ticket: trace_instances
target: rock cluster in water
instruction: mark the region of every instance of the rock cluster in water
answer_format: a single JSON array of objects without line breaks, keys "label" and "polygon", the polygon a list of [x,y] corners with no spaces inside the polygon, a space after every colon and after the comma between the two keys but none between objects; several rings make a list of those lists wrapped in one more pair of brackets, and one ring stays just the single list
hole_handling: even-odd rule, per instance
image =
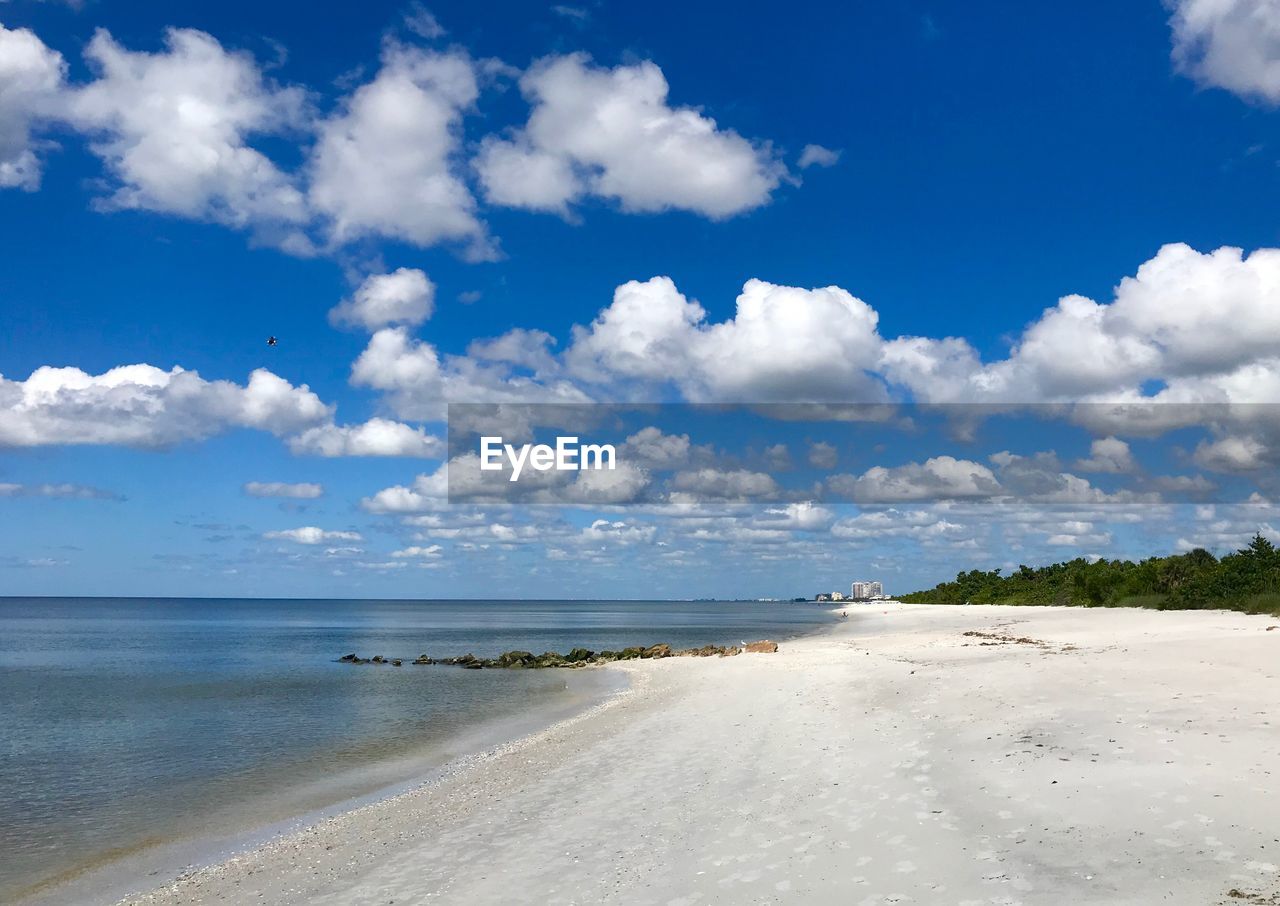
[{"label": "rock cluster in water", "polygon": [[[574,668],[617,661],[674,657],[728,657],[740,654],[744,651],[756,653],[771,653],[777,651],[777,643],[769,640],[748,643],[745,647],[709,645],[673,651],[669,645],[664,643],[647,647],[630,647],[617,651],[605,650],[598,653],[584,648],[575,648],[566,654],[549,651],[539,655],[519,650],[508,651],[495,658],[479,658],[472,654],[441,658],[432,658],[424,654],[408,663],[415,665],[439,665],[456,666],[468,669],[500,668],[505,669]],[[398,658],[389,659],[380,655],[365,659],[353,653],[338,658],[340,663],[400,666],[406,661]]]}]

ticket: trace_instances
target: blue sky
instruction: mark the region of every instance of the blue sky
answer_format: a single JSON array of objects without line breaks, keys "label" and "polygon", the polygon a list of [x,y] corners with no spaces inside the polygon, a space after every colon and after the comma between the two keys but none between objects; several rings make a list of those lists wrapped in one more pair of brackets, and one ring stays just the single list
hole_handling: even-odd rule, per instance
[{"label": "blue sky", "polygon": [[[714,5],[358,4],[326,10],[287,4],[60,3],[0,2],[0,376],[0,594],[453,595],[793,595],[876,574],[897,590],[945,578],[960,568],[1089,556],[1139,556],[1199,543],[1220,551],[1276,521],[1268,504],[1102,508],[1089,495],[997,516],[953,493],[900,500],[889,509],[800,501],[698,503],[696,512],[617,506],[466,508],[438,500],[444,403],[496,401],[822,401],[1270,403],[1280,385],[1276,234],[1280,12],[1267,0],[1044,4],[792,4],[784,11]],[[1178,474],[1211,482],[1274,472],[1274,418],[1217,411],[1168,428],[1199,427]],[[251,484],[320,485],[320,496],[254,496]],[[1138,450],[1134,425],[1089,429]],[[389,510],[378,495],[396,487],[408,502]]]}]

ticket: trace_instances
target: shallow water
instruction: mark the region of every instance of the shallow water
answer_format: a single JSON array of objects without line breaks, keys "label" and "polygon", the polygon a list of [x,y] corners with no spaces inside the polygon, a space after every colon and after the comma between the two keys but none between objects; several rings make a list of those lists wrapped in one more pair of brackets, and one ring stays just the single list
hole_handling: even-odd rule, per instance
[{"label": "shallow water", "polygon": [[0,801],[10,818],[0,822],[0,901],[40,883],[160,844],[250,830],[422,775],[501,727],[525,732],[579,706],[597,691],[602,671],[469,671],[445,667],[356,667],[335,662],[344,653],[412,658],[419,654],[492,656],[510,649],[566,651],[577,646],[599,649],[667,642],[677,647],[796,635],[831,620],[827,607],[747,602],[387,601],[0,598]]}]

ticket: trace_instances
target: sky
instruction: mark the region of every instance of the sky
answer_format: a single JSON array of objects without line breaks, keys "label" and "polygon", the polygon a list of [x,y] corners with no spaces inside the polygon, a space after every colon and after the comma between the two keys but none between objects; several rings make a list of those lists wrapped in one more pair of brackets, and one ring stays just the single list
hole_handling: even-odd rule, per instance
[{"label": "sky", "polygon": [[[1280,241],[1275,214],[1280,196],[1280,1],[1150,0],[1124,4],[791,3],[785,9],[717,4],[362,3],[349,5],[2,0],[0,33],[0,594],[399,597],[792,597],[880,578],[891,592],[931,585],[965,569],[1233,548],[1280,525],[1271,500],[1280,446]],[[465,467],[445,444],[449,404],[546,405],[668,404],[618,435],[628,470],[607,488],[553,487],[542,501],[449,498]],[[747,430],[685,403],[941,406],[969,427],[911,444],[839,431],[831,420],[776,414]],[[974,406],[1034,413],[973,440]]]}]

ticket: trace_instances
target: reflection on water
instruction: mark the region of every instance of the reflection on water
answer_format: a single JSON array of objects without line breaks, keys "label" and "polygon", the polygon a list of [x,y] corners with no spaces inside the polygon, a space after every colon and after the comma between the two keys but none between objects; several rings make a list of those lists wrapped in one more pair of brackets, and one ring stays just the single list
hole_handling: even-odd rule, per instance
[{"label": "reflection on water", "polygon": [[347,652],[390,657],[492,655],[511,649],[564,651],[579,645],[599,650],[666,641],[678,647],[795,634],[830,618],[815,606],[744,603],[601,602],[279,601],[164,599],[12,599],[0,599],[0,802],[11,819],[0,822],[0,898],[39,881],[156,842],[259,826],[371,791],[399,779],[390,766],[417,773],[458,753],[452,746],[477,725],[561,710],[574,700],[564,671],[467,671],[443,667],[351,667],[334,661]]}]

